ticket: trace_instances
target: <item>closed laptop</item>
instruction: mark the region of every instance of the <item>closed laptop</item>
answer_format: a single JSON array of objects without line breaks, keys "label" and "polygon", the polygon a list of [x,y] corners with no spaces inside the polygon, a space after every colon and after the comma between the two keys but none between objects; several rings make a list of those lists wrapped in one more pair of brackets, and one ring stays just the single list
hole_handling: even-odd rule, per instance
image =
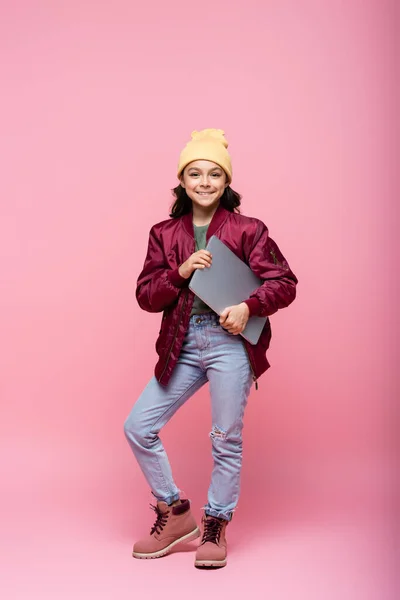
[{"label": "closed laptop", "polygon": [[[263,283],[241,259],[237,256],[222,242],[215,236],[211,236],[206,249],[212,253],[212,264],[210,268],[196,269],[188,287],[215,312],[220,315],[226,307],[239,304],[250,297],[251,293]],[[253,345],[257,343],[267,319],[265,317],[251,316],[241,335]]]}]

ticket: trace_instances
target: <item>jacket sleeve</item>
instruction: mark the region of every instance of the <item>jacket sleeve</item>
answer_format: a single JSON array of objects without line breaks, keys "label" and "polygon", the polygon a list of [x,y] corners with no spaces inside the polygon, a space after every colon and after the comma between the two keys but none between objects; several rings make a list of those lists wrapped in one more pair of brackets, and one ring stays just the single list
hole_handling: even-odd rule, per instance
[{"label": "jacket sleeve", "polygon": [[298,281],[275,242],[269,236],[267,227],[260,221],[258,225],[254,241],[248,259],[249,266],[252,270],[263,282],[261,286],[255,290],[245,302],[249,305],[250,316],[255,316],[268,317],[276,312],[280,309],[288,306],[296,298],[296,286]]},{"label": "jacket sleeve", "polygon": [[154,227],[150,230],[147,254],[143,268],[137,280],[136,296],[139,306],[144,310],[151,312],[160,312],[177,301],[182,287],[188,286],[189,280],[183,278],[179,275],[178,268],[174,269],[169,268],[166,263],[164,253],[160,239]]}]

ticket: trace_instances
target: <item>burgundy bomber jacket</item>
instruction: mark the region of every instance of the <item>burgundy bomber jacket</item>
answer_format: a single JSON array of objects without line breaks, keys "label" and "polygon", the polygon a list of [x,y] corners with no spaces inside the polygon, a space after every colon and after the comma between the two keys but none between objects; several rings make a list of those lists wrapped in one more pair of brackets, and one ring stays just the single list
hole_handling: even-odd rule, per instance
[{"label": "burgundy bomber jacket", "polygon": [[[155,368],[155,375],[160,384],[167,385],[178,359],[189,322],[194,296],[187,286],[191,280],[182,278],[177,270],[195,251],[195,240],[191,213],[178,218],[171,218],[155,225],[150,229],[148,248],[143,269],[138,278],[136,293],[137,301],[142,309],[151,312],[163,312],[162,323],[156,345],[156,350],[159,358]],[[264,283],[251,294],[250,299],[244,299],[249,306],[250,314],[268,317],[282,308],[286,307],[295,299],[297,279],[277,245],[269,236],[267,227],[258,219],[231,212],[219,206],[214,215],[207,231],[207,240],[214,234],[246,263]],[[255,346],[243,339],[255,382],[270,366],[266,357],[271,338],[270,322],[268,318],[258,342]]]}]

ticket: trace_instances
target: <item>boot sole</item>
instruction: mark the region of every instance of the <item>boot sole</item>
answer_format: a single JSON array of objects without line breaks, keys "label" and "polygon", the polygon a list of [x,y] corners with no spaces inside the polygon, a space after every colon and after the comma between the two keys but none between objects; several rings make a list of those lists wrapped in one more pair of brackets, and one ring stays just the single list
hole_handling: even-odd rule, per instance
[{"label": "boot sole", "polygon": [[225,559],[221,561],[211,560],[196,560],[195,563],[195,567],[199,568],[208,569],[213,569],[225,567],[227,563],[227,559]]},{"label": "boot sole", "polygon": [[183,542],[188,542],[198,538],[200,535],[200,530],[197,526],[196,529],[182,537],[176,540],[170,544],[165,548],[156,552],[150,553],[146,553],[132,552],[132,557],[139,559],[154,559],[162,557],[166,555],[171,551],[173,547]]}]

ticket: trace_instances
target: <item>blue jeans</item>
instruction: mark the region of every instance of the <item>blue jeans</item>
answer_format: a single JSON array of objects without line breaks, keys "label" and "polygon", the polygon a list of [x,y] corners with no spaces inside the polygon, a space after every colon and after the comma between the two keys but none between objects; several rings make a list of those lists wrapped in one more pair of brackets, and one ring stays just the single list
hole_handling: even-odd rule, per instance
[{"label": "blue jeans", "polygon": [[242,461],[242,439],[243,415],[252,383],[252,375],[247,354],[241,337],[230,334],[219,325],[219,318],[214,312],[191,317],[178,362],[167,386],[162,385],[153,377],[135,404],[125,423],[125,435],[154,496],[159,500],[170,504],[179,498],[179,491],[174,481],[170,465],[164,448],[158,434],[162,428],[183,404],[208,381],[210,385],[212,416],[212,430],[210,434],[214,465],[205,510],[206,514],[230,520],[238,500],[240,488],[240,476]]}]

